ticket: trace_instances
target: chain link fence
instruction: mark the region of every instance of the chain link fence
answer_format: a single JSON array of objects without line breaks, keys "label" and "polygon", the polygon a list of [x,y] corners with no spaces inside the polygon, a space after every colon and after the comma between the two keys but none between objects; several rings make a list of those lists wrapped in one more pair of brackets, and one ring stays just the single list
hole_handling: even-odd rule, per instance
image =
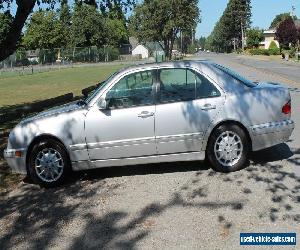
[{"label": "chain link fence", "polygon": [[[0,62],[0,79],[8,77],[27,75],[37,73],[50,71],[63,68],[72,67],[75,65],[81,66],[79,65],[102,63],[106,63],[116,61],[120,61],[126,63],[138,62],[142,60],[142,55],[131,55],[132,49],[131,44],[124,44],[117,48],[109,46],[106,46],[99,48],[95,46],[87,47],[60,48],[48,49],[41,49],[31,50],[19,49],[13,54],[6,59]],[[166,60],[161,51],[154,51],[151,52],[150,57],[142,61],[154,60],[158,62]]]},{"label": "chain link fence", "polygon": [[79,62],[86,63],[84,62],[92,63],[103,62],[107,62],[111,61],[118,60],[120,56],[120,52],[121,48],[115,48],[107,46],[98,49],[95,45],[91,47],[82,47],[66,48],[44,49],[31,50],[27,51],[20,49],[10,56],[5,60],[0,63],[0,68],[5,68],[23,66],[42,64],[55,64],[53,63],[62,64],[67,64]]},{"label": "chain link fence", "polygon": [[140,59],[131,55],[131,46],[126,44],[117,48],[106,46],[99,48],[95,46],[87,47],[61,48],[49,49],[39,49],[26,51],[23,49],[19,49],[13,54],[6,59],[0,62],[0,78],[13,76],[33,74],[34,73],[49,71],[64,67],[71,67],[75,63],[90,63],[111,62],[117,60],[125,60],[127,61]]}]

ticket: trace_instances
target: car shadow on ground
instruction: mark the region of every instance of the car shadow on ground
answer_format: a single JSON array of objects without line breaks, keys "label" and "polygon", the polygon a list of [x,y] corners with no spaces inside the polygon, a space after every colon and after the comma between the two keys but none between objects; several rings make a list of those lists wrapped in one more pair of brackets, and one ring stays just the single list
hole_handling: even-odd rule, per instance
[{"label": "car shadow on ground", "polygon": [[282,160],[287,159],[293,156],[294,154],[288,145],[284,143],[282,143],[275,146],[261,150],[256,152],[252,152],[250,156],[250,160],[252,161],[256,164],[261,164],[273,162]]},{"label": "car shadow on ground", "polygon": [[172,173],[181,172],[188,172],[193,171],[206,170],[210,169],[210,166],[204,162],[198,161],[191,162],[181,162],[161,163],[140,165],[126,166],[110,167],[90,170],[75,172],[74,171],[71,177],[67,182],[73,182],[79,180],[92,180],[109,178],[127,176],[143,175],[160,174]]},{"label": "car shadow on ground", "polygon": [[[107,167],[95,169],[85,170],[84,171],[72,172],[66,181],[64,186],[84,180],[94,180],[94,181],[102,179],[126,176],[144,175],[159,174],[163,174],[181,172],[199,171],[203,171],[211,169],[210,164],[206,161],[179,162],[161,163],[149,164],[126,166]],[[250,160],[247,164],[247,168],[249,166],[251,161],[254,164],[264,164],[282,160],[287,159],[294,155],[287,144],[283,143],[266,149],[250,153]],[[23,181],[29,184],[33,184],[29,178],[25,177]]]},{"label": "car shadow on ground", "polygon": [[[273,158],[267,159],[265,150],[253,154],[251,158],[252,164],[244,170],[238,172],[226,174],[215,172],[204,162],[170,163],[108,168],[74,173],[67,183],[61,187],[50,189],[42,189],[35,185],[23,184],[14,192],[1,197],[0,208],[0,245],[5,249],[17,247],[35,249],[51,247],[56,242],[67,244],[67,249],[88,248],[136,248],[139,242],[150,235],[159,221],[158,217],[173,209],[196,209],[198,214],[208,211],[220,228],[219,237],[226,239],[237,222],[235,218],[244,210],[253,213],[252,201],[263,192],[264,200],[268,205],[267,210],[262,212],[256,212],[252,215],[268,223],[279,223],[283,221],[300,222],[299,206],[300,200],[300,178],[286,169],[280,160],[288,158],[292,153],[284,143],[274,150],[283,152],[280,157],[275,153]],[[170,191],[167,199],[159,200],[149,198],[141,202],[143,207],[134,212],[125,208],[119,209],[110,206],[110,199],[119,200],[127,191],[128,185],[115,177],[143,175],[160,175],[177,172],[191,172],[187,182],[181,184],[175,189]],[[68,241],[63,240],[71,233],[64,226],[77,225],[73,230],[77,232]],[[227,190],[233,194],[229,196],[220,195],[216,198],[215,194],[216,190],[222,194],[222,190]],[[293,160],[300,155],[300,151],[294,151]],[[127,197],[129,202],[134,193]],[[76,231],[76,227],[81,227],[80,232]],[[138,185],[135,192],[140,192]],[[266,150],[270,153],[274,148]],[[260,186],[257,191],[256,186]]]},{"label": "car shadow on ground", "polygon": [[[159,174],[182,172],[196,171],[207,170],[211,169],[210,164],[206,161],[179,162],[161,163],[139,165],[111,167],[88,170],[76,172],[73,172],[71,177],[69,178],[68,183],[75,182],[78,180],[92,180],[126,176],[142,175]],[[249,166],[251,161],[254,164],[264,164],[282,160],[290,158],[294,155],[287,144],[283,143],[278,145],[262,150],[250,153],[250,160],[247,164],[247,168]]]}]

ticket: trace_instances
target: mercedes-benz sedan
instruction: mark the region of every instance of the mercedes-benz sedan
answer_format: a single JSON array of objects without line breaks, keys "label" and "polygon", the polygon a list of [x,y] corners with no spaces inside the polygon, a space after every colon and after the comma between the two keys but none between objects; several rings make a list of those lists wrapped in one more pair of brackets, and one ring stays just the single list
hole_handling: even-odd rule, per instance
[{"label": "mercedes-benz sedan", "polygon": [[92,95],[82,100],[49,110],[24,120],[13,129],[9,136],[7,148],[4,153],[8,163],[14,171],[28,175],[38,184],[49,187],[54,186],[62,182],[71,170],[80,170],[113,166],[180,161],[208,160],[215,170],[225,172],[240,170],[245,166],[250,151],[255,151],[287,141],[295,127],[291,117],[291,98],[288,88],[274,83],[255,83],[218,64],[207,61],[184,61],[153,64],[147,64],[126,68],[112,75],[94,91]]}]

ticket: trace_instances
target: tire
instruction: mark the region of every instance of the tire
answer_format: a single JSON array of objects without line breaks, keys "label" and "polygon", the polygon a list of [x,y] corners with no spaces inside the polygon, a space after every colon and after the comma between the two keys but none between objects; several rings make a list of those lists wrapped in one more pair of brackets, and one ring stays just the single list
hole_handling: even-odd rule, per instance
[{"label": "tire", "polygon": [[213,169],[219,172],[232,172],[240,170],[246,167],[248,160],[249,153],[250,149],[250,143],[248,138],[245,132],[242,128],[237,125],[233,124],[226,124],[222,125],[213,131],[208,142],[206,153],[206,157],[211,165]]},{"label": "tire", "polygon": [[28,173],[33,182],[43,187],[49,188],[56,187],[62,184],[65,180],[69,173],[71,169],[71,164],[67,153],[63,144],[52,139],[43,140],[35,144],[32,149],[29,156],[28,165]]}]

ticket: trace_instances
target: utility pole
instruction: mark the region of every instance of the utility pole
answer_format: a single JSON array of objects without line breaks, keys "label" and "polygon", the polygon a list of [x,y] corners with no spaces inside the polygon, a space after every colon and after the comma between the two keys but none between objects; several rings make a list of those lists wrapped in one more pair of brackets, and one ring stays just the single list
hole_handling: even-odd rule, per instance
[{"label": "utility pole", "polygon": [[244,51],[244,31],[242,21],[241,22],[241,27],[242,41],[242,51]]},{"label": "utility pole", "polygon": [[[300,42],[298,38],[296,50],[296,55],[295,55],[297,62],[299,59],[299,52]],[[292,9],[290,13],[290,14],[294,21],[295,14],[295,11],[296,9],[294,5],[292,5]]]},{"label": "utility pole", "polygon": [[182,29],[180,30],[181,42],[181,52],[183,55],[183,42]]},{"label": "utility pole", "polygon": [[292,5],[292,9],[290,14],[293,19],[295,15],[295,9],[296,9],[294,5]]},{"label": "utility pole", "polygon": [[236,38],[233,38],[233,43],[235,53],[236,51]]},{"label": "utility pole", "polygon": [[192,32],[192,45],[194,45],[195,35],[195,31],[193,27]]}]

